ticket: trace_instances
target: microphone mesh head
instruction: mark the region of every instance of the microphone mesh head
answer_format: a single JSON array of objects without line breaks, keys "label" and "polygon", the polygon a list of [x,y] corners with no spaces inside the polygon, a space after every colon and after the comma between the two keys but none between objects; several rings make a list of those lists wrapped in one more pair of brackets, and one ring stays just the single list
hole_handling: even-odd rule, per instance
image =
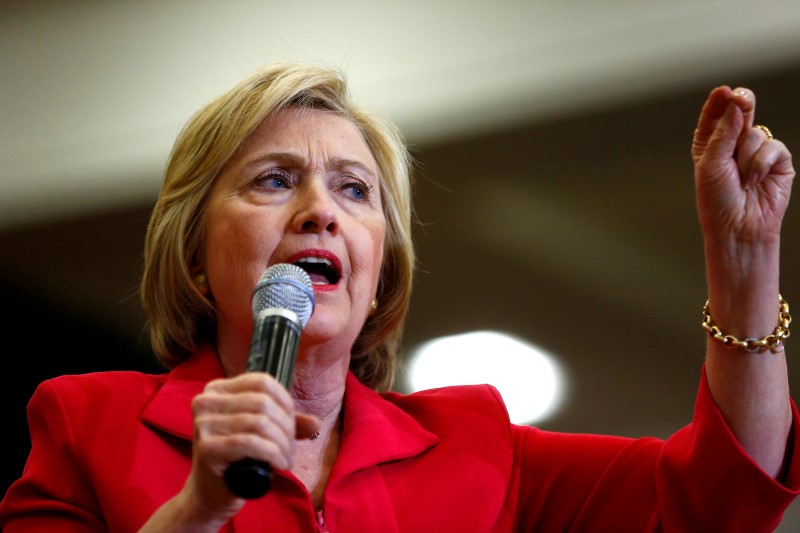
[{"label": "microphone mesh head", "polygon": [[252,299],[252,311],[254,320],[261,310],[268,308],[277,308],[288,309],[296,314],[304,328],[312,314],[315,303],[312,282],[306,271],[296,265],[281,263],[269,267],[262,276],[254,289]]}]

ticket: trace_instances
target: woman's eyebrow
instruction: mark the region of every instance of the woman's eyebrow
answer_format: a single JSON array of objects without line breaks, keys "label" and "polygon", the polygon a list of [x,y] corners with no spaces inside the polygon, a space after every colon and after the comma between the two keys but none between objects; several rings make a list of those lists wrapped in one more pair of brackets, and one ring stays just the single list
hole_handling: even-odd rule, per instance
[{"label": "woman's eyebrow", "polygon": [[375,173],[369,166],[359,161],[350,159],[342,158],[333,158],[329,167],[335,169],[340,170],[344,168],[350,167],[354,167],[365,173],[372,178],[376,178]]},{"label": "woman's eyebrow", "polygon": [[248,161],[243,165],[247,168],[260,165],[266,162],[270,162],[272,161],[291,164],[293,166],[302,166],[304,163],[304,159],[299,155],[289,152],[268,152],[270,153],[261,154]]},{"label": "woman's eyebrow", "polygon": [[[262,154],[245,163],[245,168],[261,165],[266,162],[273,161],[284,163],[288,163],[293,166],[301,167],[306,165],[306,159],[297,154],[289,152],[269,152],[271,153]],[[328,169],[340,170],[349,167],[354,167],[365,173],[370,177],[374,179],[377,174],[367,164],[353,159],[336,157],[330,160],[326,167]]]}]

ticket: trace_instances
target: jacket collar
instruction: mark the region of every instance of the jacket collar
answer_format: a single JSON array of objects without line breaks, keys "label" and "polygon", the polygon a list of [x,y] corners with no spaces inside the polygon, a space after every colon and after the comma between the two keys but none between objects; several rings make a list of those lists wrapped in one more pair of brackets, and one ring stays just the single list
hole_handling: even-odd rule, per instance
[{"label": "jacket collar", "polygon": [[439,442],[439,438],[421,426],[417,420],[386,398],[361,383],[351,371],[347,373],[344,404],[343,436],[340,450],[331,474],[332,478],[385,462],[414,456]]},{"label": "jacket collar", "polygon": [[193,433],[193,424],[191,406],[192,399],[202,391],[207,382],[225,376],[214,349],[208,345],[203,345],[189,358],[175,367],[168,375],[165,383],[145,408],[142,418],[144,422],[176,436],[186,439],[191,440]]},{"label": "jacket collar", "polygon": [[[333,468],[332,477],[342,475],[385,462],[415,455],[436,444],[440,439],[424,428],[411,416],[386,398],[359,382],[352,372],[348,372],[345,389],[342,445]],[[214,349],[209,345],[202,345],[190,358],[176,366],[168,375],[166,382],[146,407],[143,414],[144,422],[183,439],[192,440],[193,422],[191,412],[191,400],[201,392],[208,381],[225,376]],[[391,392],[387,397],[395,396]]]}]

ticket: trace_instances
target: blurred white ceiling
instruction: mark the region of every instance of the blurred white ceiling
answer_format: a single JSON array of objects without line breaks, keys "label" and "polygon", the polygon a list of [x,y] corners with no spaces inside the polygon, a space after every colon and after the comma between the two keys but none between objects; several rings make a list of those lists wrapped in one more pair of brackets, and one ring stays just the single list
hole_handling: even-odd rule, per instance
[{"label": "blurred white ceiling", "polygon": [[143,201],[155,196],[163,166],[175,135],[192,112],[262,63],[286,59],[322,62],[341,68],[351,80],[353,93],[366,105],[395,119],[412,144],[428,144],[486,129],[549,118],[668,91],[742,69],[751,72],[776,68],[800,58],[800,3],[795,0],[657,1],[437,1],[374,2],[365,0],[288,2],[187,0],[122,2],[76,1],[35,1],[4,4],[0,18],[0,170],[0,228]]}]

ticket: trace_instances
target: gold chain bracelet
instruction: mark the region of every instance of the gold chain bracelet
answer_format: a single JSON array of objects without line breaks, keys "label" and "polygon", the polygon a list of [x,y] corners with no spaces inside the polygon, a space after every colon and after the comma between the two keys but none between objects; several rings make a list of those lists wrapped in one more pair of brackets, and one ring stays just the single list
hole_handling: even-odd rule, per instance
[{"label": "gold chain bracelet", "polygon": [[788,303],[779,295],[780,308],[779,313],[778,326],[774,329],[773,333],[761,339],[757,339],[749,338],[742,341],[732,336],[722,333],[718,326],[714,324],[709,311],[709,301],[707,300],[703,309],[703,319],[702,326],[714,340],[720,342],[727,348],[742,348],[747,351],[753,353],[758,353],[766,351],[767,349],[776,354],[782,352],[784,348],[785,340],[790,336],[789,327],[791,320]]}]

